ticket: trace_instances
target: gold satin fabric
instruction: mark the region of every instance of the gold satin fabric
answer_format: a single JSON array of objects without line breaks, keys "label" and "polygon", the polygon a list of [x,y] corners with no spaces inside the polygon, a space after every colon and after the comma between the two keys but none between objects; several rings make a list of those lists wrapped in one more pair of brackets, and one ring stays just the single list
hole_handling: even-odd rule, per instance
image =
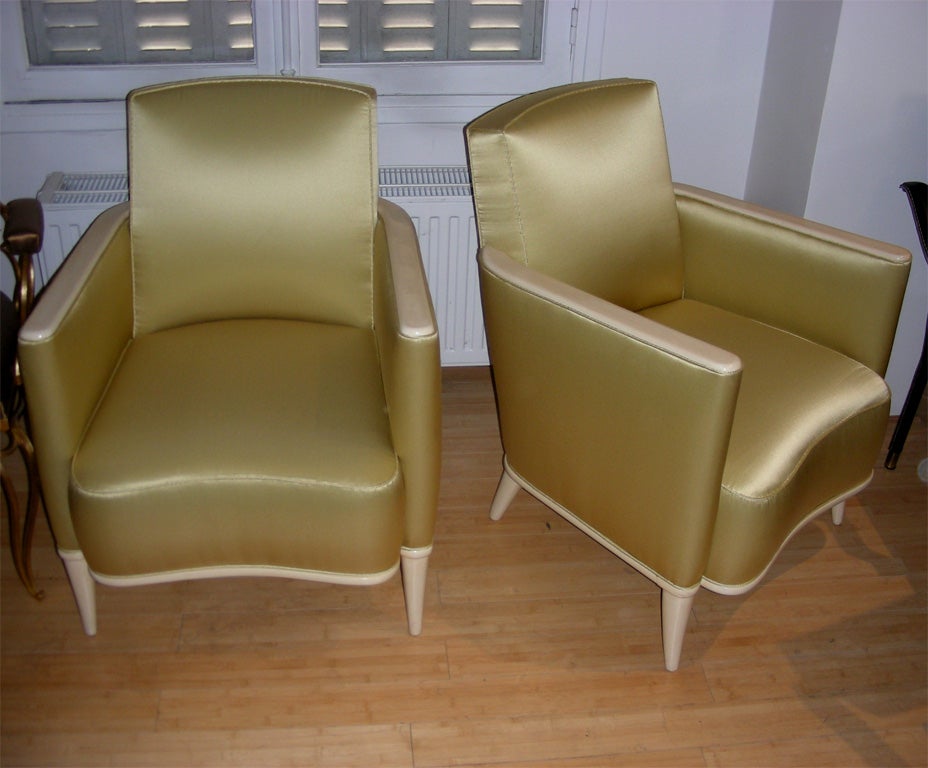
[{"label": "gold satin fabric", "polygon": [[475,120],[467,127],[480,244],[498,249],[540,271],[625,308],[636,310],[680,297],[683,289],[683,262],[678,222],[656,90],[642,87],[638,80],[605,84],[597,83],[552,89],[515,100]]},{"label": "gold satin fabric", "polygon": [[850,489],[868,482],[874,457],[880,446],[890,404],[890,392],[881,378],[860,363],[830,349],[756,321],[689,299],[645,310],[643,316],[736,353],[743,363],[743,371],[723,476],[719,509],[705,578],[730,587],[748,583],[765,569],[783,542],[807,514]]},{"label": "gold satin fabric", "polygon": [[737,359],[700,359],[699,349],[689,354],[632,337],[623,326],[623,312],[601,318],[564,292],[537,290],[529,269],[513,270],[514,261],[490,248],[481,253],[481,288],[498,402],[503,445],[509,466],[523,479],[590,525],[650,571],[683,588],[698,585],[704,573],[717,510],[721,478],[740,379]]},{"label": "gold satin fabric", "polygon": [[412,222],[399,207],[376,199],[375,94],[364,86],[297,78],[232,78],[155,86],[129,95],[131,203],[106,211],[92,224],[44,293],[20,337],[23,368],[49,516],[59,550],[82,550],[92,571],[101,576],[148,576],[213,566],[269,566],[356,576],[384,573],[399,561],[401,547],[426,548],[432,543],[438,499],[440,458],[440,370],[437,328]]},{"label": "gold satin fabric", "polygon": [[[284,78],[262,79],[241,78],[227,81],[218,89],[212,81],[162,85],[135,91],[128,98],[129,166],[136,332],[140,333],[183,324],[231,317],[272,317],[370,326],[372,232],[376,219],[376,144],[370,140],[377,126],[373,89],[341,83]],[[235,130],[223,129],[232,114]]]},{"label": "gold satin fabric", "polygon": [[480,240],[481,290],[506,460],[520,480],[598,532],[631,562],[662,585],[687,590],[701,584],[727,592],[752,587],[791,533],[810,516],[867,483],[886,424],[890,396],[883,379],[911,259],[906,251],[697,189],[672,185],[656,86],[648,81],[622,79],[562,86],[517,98],[474,120],[466,130]]},{"label": "gold satin fabric", "polygon": [[806,221],[684,185],[676,185],[677,201],[686,256],[685,296],[736,312],[814,341],[854,359],[881,375],[885,374],[898,322],[900,293],[905,291],[909,270],[908,254],[902,249]]},{"label": "gold satin fabric", "polygon": [[396,562],[403,536],[403,482],[385,410],[377,351],[371,331],[335,325],[275,320],[232,320],[190,325],[143,335],[130,344],[74,458],[71,485],[71,508],[77,537],[93,571],[110,575],[138,574],[231,563],[299,567],[309,560],[316,570],[358,572],[387,570]]}]

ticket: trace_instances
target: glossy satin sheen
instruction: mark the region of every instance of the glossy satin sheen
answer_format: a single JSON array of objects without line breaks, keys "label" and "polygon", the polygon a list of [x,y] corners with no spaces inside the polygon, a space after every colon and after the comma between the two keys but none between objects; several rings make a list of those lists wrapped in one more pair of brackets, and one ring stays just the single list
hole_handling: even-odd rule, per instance
[{"label": "glossy satin sheen", "polygon": [[890,392],[881,378],[860,363],[824,347],[750,319],[690,300],[682,300],[644,311],[644,316],[733,352],[742,360],[743,371],[722,480],[722,489],[705,578],[728,586],[750,583],[772,559],[785,539],[809,512],[870,479],[873,456],[878,452],[889,410]]},{"label": "glossy satin sheen", "polygon": [[357,577],[390,573],[404,551],[427,556],[435,526],[440,462],[440,372],[437,328],[411,220],[399,207],[377,199],[374,92],[362,86],[306,79],[242,78],[171,84],[138,91],[129,98],[131,203],[109,210],[94,222],[44,294],[22,335],[23,359],[49,515],[59,550],[81,557],[98,576],[171,578],[215,567],[264,567]]},{"label": "glossy satin sheen", "polygon": [[733,591],[748,588],[762,575],[786,539],[809,515],[867,483],[886,423],[890,395],[880,376],[885,369],[910,263],[907,252],[696,189],[674,187],[671,180],[656,87],[647,81],[618,80],[562,86],[512,100],[469,124],[467,135],[481,246],[481,288],[506,458],[519,479],[602,535],[620,553],[663,586],[686,591],[701,584]]},{"label": "glossy satin sheen", "polygon": [[587,292],[633,310],[681,297],[683,286],[683,263],[677,217],[656,90],[630,81],[611,85],[592,84],[584,88],[582,109],[573,108],[579,98],[575,87],[568,86],[522,97],[475,120],[468,129],[480,242]]},{"label": "glossy satin sheen", "polygon": [[[208,81],[198,84],[169,84],[133,92],[128,104],[132,249],[136,331],[140,333],[186,323],[231,317],[273,317],[371,326],[371,243],[376,214],[376,146],[371,140],[376,124],[374,92],[362,86],[317,81],[311,89],[301,80],[254,81],[248,78],[225,82],[220,90]],[[221,129],[234,114],[234,131]]]}]

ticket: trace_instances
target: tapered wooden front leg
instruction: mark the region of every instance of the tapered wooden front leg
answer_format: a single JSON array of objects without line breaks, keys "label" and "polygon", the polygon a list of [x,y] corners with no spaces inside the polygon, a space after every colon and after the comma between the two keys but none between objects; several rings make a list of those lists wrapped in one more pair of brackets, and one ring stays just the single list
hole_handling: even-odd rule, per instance
[{"label": "tapered wooden front leg", "polygon": [[504,468],[495,495],[491,504],[490,513],[490,518],[495,521],[499,521],[519,491],[520,487]]},{"label": "tapered wooden front leg", "polygon": [[401,569],[409,633],[414,636],[418,636],[422,630],[428,561],[431,550],[430,546],[416,549],[408,548],[401,548]]},{"label": "tapered wooden front leg", "polygon": [[59,550],[59,555],[63,560],[77,605],[85,633],[90,636],[94,636],[97,631],[96,604],[95,599],[95,584],[88,565],[81,551],[67,551]]},{"label": "tapered wooden front leg", "polygon": [[676,595],[666,590],[662,590],[661,602],[663,647],[665,660],[665,668],[669,671],[676,671],[679,665],[683,641],[695,594],[682,597]]}]

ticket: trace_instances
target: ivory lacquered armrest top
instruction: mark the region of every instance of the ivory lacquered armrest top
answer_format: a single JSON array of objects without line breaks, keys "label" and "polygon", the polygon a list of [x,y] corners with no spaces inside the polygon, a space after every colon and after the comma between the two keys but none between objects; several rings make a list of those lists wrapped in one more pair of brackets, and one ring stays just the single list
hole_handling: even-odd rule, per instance
[{"label": "ivory lacquered armrest top", "polygon": [[61,325],[69,310],[74,306],[91,277],[101,255],[113,239],[119,229],[126,224],[129,213],[128,202],[106,209],[92,224],[76,245],[45,290],[41,300],[20,332],[20,338],[25,343],[36,343],[48,339]]},{"label": "ivory lacquered armrest top", "polygon": [[883,374],[888,362],[911,261],[910,253],[903,248],[693,187],[675,185],[684,254],[685,296],[765,323],[829,347]]},{"label": "ivory lacquered armrest top", "polygon": [[384,224],[394,290],[399,334],[413,338],[427,337],[437,333],[437,326],[421,261],[417,237],[411,221],[403,209],[381,198],[378,202],[378,213]]},{"label": "ivory lacquered armrest top", "polygon": [[679,360],[724,375],[738,373],[741,367],[740,360],[729,352],[659,324],[628,310],[525,266],[495,249],[486,246],[480,250],[480,261],[493,273],[516,286],[568,311],[585,317],[617,333],[651,347]]}]

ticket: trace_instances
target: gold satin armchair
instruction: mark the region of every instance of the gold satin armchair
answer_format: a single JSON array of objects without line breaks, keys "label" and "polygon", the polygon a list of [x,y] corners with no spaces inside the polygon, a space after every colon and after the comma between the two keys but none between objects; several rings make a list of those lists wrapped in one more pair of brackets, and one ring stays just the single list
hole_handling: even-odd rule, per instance
[{"label": "gold satin armchair", "polygon": [[360,585],[384,582],[401,568],[410,634],[421,631],[426,569],[433,538],[440,462],[440,376],[437,328],[411,220],[401,209],[377,197],[375,91],[363,86],[311,79],[235,78],[174,83],[137,90],[127,97],[130,201],[103,213],[82,238],[38,303],[20,335],[20,355],[50,523],[88,635],[96,633],[95,582],[118,586],[210,577],[263,575]]},{"label": "gold satin armchair", "polygon": [[660,586],[665,667],[677,669],[693,598],[700,586],[725,594],[741,594],[758,584],[782,547],[800,527],[827,509],[840,524],[845,500],[868,484],[886,426],[891,394],[883,380],[910,264],[908,251],[698,189],[672,183],[656,85],[650,82],[622,79],[564,86],[517,98],[474,120],[466,130],[480,245],[479,262],[482,298],[505,456],[504,470],[490,513],[497,520],[522,487]]}]

